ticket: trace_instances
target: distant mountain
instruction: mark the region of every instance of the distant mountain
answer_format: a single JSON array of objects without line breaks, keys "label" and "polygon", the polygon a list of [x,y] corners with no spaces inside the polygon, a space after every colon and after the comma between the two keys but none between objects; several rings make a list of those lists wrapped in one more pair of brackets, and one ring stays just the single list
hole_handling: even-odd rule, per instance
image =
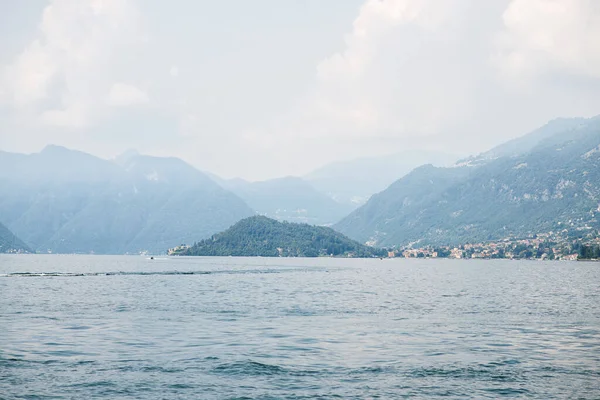
[{"label": "distant mountain", "polygon": [[203,171],[203,173],[226,190],[233,190],[251,183],[251,182],[241,178],[236,178],[226,179],[219,176],[209,171]]},{"label": "distant mountain", "polygon": [[543,126],[525,135],[515,138],[478,155],[459,160],[457,163],[458,166],[468,165],[472,166],[486,163],[497,158],[521,155],[529,152],[542,142],[556,135],[575,130],[586,125],[589,121],[584,118],[558,118],[548,122]]},{"label": "distant mountain", "polygon": [[115,164],[80,151],[72,150],[59,146],[49,145],[40,152],[29,155],[10,153],[0,151],[0,179],[11,181],[17,181],[21,183],[48,184],[55,182],[103,182],[114,179],[120,175],[120,168]]},{"label": "distant mountain", "polygon": [[0,217],[10,229],[40,252],[77,253],[135,253],[143,251],[160,252],[166,248],[209,235],[230,225],[240,219],[255,213],[237,196],[219,186],[205,175],[179,159],[150,157],[131,153],[113,162],[97,158],[88,154],[56,146],[49,146],[40,153],[29,155],[0,153],[0,166],[7,166],[0,174]]},{"label": "distant mountain", "polygon": [[335,162],[320,168],[306,175],[304,179],[317,189],[338,202],[355,208],[365,203],[370,196],[383,190],[395,181],[420,165],[431,164],[438,166],[448,166],[453,164],[459,157],[455,155],[437,152],[419,151],[406,151],[385,156],[362,158],[356,160]]},{"label": "distant mountain", "polygon": [[567,229],[575,235],[579,232],[599,229],[600,193],[600,117],[563,124],[562,130],[553,123],[522,138],[523,152],[514,142],[495,150],[497,157],[481,158],[473,167],[436,168],[430,165],[419,168],[397,181],[384,191],[374,196],[363,206],[334,226],[343,233],[362,242],[371,241],[384,246],[407,245],[412,243],[451,244],[494,239]]},{"label": "distant mountain", "polygon": [[20,239],[13,234],[10,230],[0,223],[0,253],[29,253],[33,251]]},{"label": "distant mountain", "polygon": [[329,228],[285,222],[281,222],[262,216],[254,216],[240,221],[225,231],[212,236],[176,253],[177,255],[200,256],[236,256],[293,257],[341,256],[366,257],[383,256],[383,250],[362,245]]},{"label": "distant mountain", "polygon": [[338,221],[352,211],[353,207],[338,203],[326,195],[318,191],[303,179],[295,177],[286,177],[258,182],[249,182],[239,179],[227,181],[221,181],[221,185],[235,193],[247,203],[257,213],[279,220],[317,225],[330,225]]}]

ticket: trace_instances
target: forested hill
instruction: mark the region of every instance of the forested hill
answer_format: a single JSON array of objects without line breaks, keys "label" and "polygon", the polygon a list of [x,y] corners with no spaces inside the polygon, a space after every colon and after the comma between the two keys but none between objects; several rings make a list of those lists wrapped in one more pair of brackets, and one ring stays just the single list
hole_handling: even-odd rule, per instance
[{"label": "forested hill", "polygon": [[24,252],[28,253],[32,251],[25,243],[13,234],[10,230],[0,223],[0,253]]},{"label": "forested hill", "polygon": [[354,257],[375,257],[383,255],[383,250],[366,246],[352,240],[330,228],[285,222],[281,222],[262,216],[253,216],[240,221],[225,231],[215,235],[188,248],[174,253],[178,255],[207,256],[241,256],[292,257],[341,256]]}]

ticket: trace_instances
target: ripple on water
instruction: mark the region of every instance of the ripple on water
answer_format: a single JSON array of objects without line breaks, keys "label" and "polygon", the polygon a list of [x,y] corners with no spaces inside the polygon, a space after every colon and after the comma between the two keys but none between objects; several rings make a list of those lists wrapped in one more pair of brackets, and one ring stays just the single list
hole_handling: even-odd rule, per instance
[{"label": "ripple on water", "polygon": [[597,311],[600,269],[571,264],[470,261],[450,262],[435,260],[351,260],[339,259],[291,260],[249,259],[168,259],[152,262],[134,257],[47,256],[0,258],[0,398],[130,398],[277,399],[504,398],[550,399],[555,398],[600,398],[600,323]]},{"label": "ripple on water", "polygon": [[244,361],[240,362],[226,363],[218,365],[211,369],[212,372],[217,374],[232,375],[256,376],[257,375],[274,375],[289,374],[288,370],[280,366],[267,364],[254,361]]}]

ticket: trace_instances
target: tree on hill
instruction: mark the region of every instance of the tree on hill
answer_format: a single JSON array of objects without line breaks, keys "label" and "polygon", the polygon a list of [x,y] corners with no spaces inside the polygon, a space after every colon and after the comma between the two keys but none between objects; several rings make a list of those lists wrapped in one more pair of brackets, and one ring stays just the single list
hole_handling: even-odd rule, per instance
[{"label": "tree on hill", "polygon": [[578,259],[600,259],[600,245],[581,245],[579,249],[578,255]]},{"label": "tree on hill", "polygon": [[175,253],[179,255],[208,256],[246,256],[289,257],[345,256],[350,257],[376,257],[385,255],[384,250],[366,246],[352,240],[330,228],[285,222],[281,222],[262,216],[254,216],[242,220],[223,232],[196,243],[192,246]]}]

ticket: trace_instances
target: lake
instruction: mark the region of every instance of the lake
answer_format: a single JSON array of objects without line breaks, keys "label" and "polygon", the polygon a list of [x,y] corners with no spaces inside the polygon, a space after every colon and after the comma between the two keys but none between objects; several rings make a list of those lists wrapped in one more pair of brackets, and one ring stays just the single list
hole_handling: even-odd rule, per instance
[{"label": "lake", "polygon": [[129,398],[142,399],[198,398],[203,399],[268,399],[471,398],[600,399],[600,263],[491,260],[380,259],[157,258],[153,260],[140,256],[2,255],[0,259],[0,399],[86,398],[105,399]]}]

